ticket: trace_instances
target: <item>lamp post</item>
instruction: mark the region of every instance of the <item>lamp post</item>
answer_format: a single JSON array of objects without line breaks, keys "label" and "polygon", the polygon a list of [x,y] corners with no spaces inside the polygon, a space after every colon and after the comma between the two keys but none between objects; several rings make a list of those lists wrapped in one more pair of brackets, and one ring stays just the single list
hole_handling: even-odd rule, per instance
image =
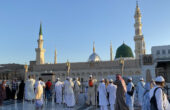
[{"label": "lamp post", "polygon": [[24,65],[25,73],[25,82],[27,79],[28,65],[27,64]]},{"label": "lamp post", "polygon": [[121,72],[122,77],[123,77],[124,67],[124,60],[121,56],[120,60]]},{"label": "lamp post", "polygon": [[67,59],[67,64],[66,62],[67,67],[66,65],[67,71],[67,75],[69,78],[70,68],[70,63]]}]

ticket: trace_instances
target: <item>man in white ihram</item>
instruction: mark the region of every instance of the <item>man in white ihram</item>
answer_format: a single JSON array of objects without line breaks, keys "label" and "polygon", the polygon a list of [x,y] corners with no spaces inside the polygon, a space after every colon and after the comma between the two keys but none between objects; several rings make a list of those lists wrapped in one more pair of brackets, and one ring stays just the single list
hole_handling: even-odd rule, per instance
[{"label": "man in white ihram", "polygon": [[143,95],[145,91],[145,90],[144,86],[145,88],[145,83],[143,78],[141,77],[139,82],[137,84],[136,93],[137,91],[138,102],[140,107],[142,107]]},{"label": "man in white ihram", "polygon": [[99,100],[100,110],[108,110],[107,105],[108,105],[107,94],[106,87],[104,81],[106,80],[102,79],[101,83],[100,83],[98,88],[99,96]]},{"label": "man in white ihram", "polygon": [[35,98],[34,88],[35,80],[33,79],[29,76],[28,75],[28,79],[25,84],[25,100],[29,101],[33,101]]},{"label": "man in white ihram", "polygon": [[[167,95],[163,92],[162,88],[163,88],[165,84],[165,80],[162,76],[158,76],[158,78],[157,76],[155,80],[156,86],[155,87],[151,89],[149,93],[150,99],[154,98],[152,97],[154,96],[156,100],[156,104],[155,104],[157,107],[156,106],[157,110],[170,110],[170,105],[168,100],[167,99]],[[151,110],[153,109],[151,106]],[[150,102],[152,102],[151,99]]]},{"label": "man in white ihram", "polygon": [[62,90],[63,84],[60,80],[60,78],[57,78],[57,82],[55,83],[55,87],[56,99],[56,103],[61,104],[62,102]]},{"label": "man in white ihram", "polygon": [[113,84],[113,80],[111,78],[109,82],[110,83],[107,88],[107,92],[109,93],[109,98],[110,110],[114,110],[115,106],[116,94],[117,86]]},{"label": "man in white ihram", "polygon": [[73,90],[74,84],[71,78],[67,78],[67,79],[64,83],[64,94],[65,100],[64,100],[68,108],[69,107],[74,107],[75,103],[75,99]]},{"label": "man in white ihram", "polygon": [[129,110],[134,110],[134,106],[133,108],[134,104],[134,93],[133,95],[134,89],[134,85],[132,81],[132,77],[129,77],[128,80],[127,90],[126,97],[126,103],[129,108]]}]

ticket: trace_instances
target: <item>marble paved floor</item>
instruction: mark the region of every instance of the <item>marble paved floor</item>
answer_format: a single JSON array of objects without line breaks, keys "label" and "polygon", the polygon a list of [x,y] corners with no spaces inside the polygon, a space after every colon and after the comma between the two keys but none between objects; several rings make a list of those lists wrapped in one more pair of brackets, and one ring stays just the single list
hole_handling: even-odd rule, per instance
[{"label": "marble paved floor", "polygon": [[[56,103],[49,101],[51,102],[46,102],[44,105],[43,110],[98,110],[91,106],[79,105],[77,105],[73,108],[68,108],[63,106],[65,105],[54,104]],[[35,110],[35,104],[30,102],[22,101],[24,102],[17,102],[9,104],[3,105],[1,108],[0,106],[0,110]]]},{"label": "marble paved floor", "polygon": [[[93,106],[77,105],[73,108],[68,108],[63,106],[65,105],[59,105],[52,102],[47,102],[49,103],[45,103],[43,109],[44,110],[100,110],[100,109]],[[35,110],[35,105],[34,103],[26,102],[17,102],[7,105],[5,105],[0,107],[0,110]],[[141,110],[136,108],[135,108],[135,110]]]}]

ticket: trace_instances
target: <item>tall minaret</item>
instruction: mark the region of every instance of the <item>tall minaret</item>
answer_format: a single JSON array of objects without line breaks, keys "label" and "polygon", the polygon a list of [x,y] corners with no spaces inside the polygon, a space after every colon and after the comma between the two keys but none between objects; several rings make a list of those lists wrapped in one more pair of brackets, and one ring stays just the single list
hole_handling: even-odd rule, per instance
[{"label": "tall minaret", "polygon": [[142,27],[141,18],[141,14],[140,10],[138,6],[138,1],[136,4],[136,9],[134,19],[135,17],[135,25],[134,23],[135,30],[135,34],[134,38],[135,44],[135,51],[136,59],[139,59],[140,55],[145,54],[145,43],[144,38],[142,32]]},{"label": "tall minaret", "polygon": [[110,61],[113,61],[113,56],[112,47],[112,43],[110,41]]},{"label": "tall minaret", "polygon": [[36,53],[36,63],[37,65],[42,64],[46,63],[45,62],[44,56],[45,50],[43,47],[43,40],[42,27],[41,23],[40,22],[40,28],[39,35],[39,39],[37,40],[38,44],[38,48],[35,49]]},{"label": "tall minaret", "polygon": [[57,52],[55,48],[55,53],[54,60],[54,64],[57,64]]}]

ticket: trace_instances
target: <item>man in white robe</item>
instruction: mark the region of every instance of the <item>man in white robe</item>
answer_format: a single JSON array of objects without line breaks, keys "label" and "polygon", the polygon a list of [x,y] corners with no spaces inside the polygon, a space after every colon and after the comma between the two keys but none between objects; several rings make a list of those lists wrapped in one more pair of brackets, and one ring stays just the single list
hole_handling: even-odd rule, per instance
[{"label": "man in white robe", "polygon": [[106,80],[102,79],[101,83],[100,83],[98,88],[99,96],[99,100],[100,110],[108,110],[107,105],[108,105],[107,94],[106,87],[104,81]]},{"label": "man in white robe", "polygon": [[67,78],[67,79],[64,83],[64,100],[68,108],[69,107],[73,107],[75,104],[75,99],[73,90],[74,84],[71,78]]},{"label": "man in white robe", "polygon": [[128,80],[127,90],[126,97],[126,103],[129,108],[129,110],[134,110],[134,106],[133,108],[134,104],[134,85],[132,81],[132,77],[129,77]]},{"label": "man in white robe", "polygon": [[114,110],[115,106],[116,94],[117,86],[113,84],[113,80],[112,79],[108,82],[110,83],[107,88],[107,92],[109,93],[109,98],[110,110]]},{"label": "man in white robe", "polygon": [[57,82],[55,83],[55,87],[56,99],[56,103],[61,104],[62,102],[62,93],[63,83],[59,80],[61,79],[57,78]]},{"label": "man in white robe", "polygon": [[145,88],[145,83],[143,78],[140,78],[140,80],[137,84],[137,86],[136,90],[138,99],[138,103],[141,108],[142,105],[143,97],[144,91],[145,93],[145,89],[144,86]]},{"label": "man in white robe", "polygon": [[[34,88],[37,89],[39,82],[43,88],[43,92],[45,87],[46,87],[45,83],[41,77],[40,77],[38,81],[35,82]],[[44,91],[43,93],[43,97],[42,97],[44,100]]]},{"label": "man in white robe", "polygon": [[163,90],[162,90],[165,85],[165,80],[162,76],[158,76],[158,78],[157,76],[155,80],[156,86],[150,90],[149,94],[150,98],[150,102],[151,102],[150,104],[152,105],[152,101],[153,103],[152,98],[155,97],[156,103],[156,108],[152,108],[152,106],[151,107],[151,109],[149,110],[153,110],[154,109],[155,110],[157,107],[157,110],[170,110],[170,104],[167,98],[167,96],[164,92]]},{"label": "man in white robe", "polygon": [[81,84],[79,80],[79,78],[76,78],[75,82],[74,83],[74,91],[76,104],[78,104],[79,100],[78,100],[80,93],[81,87],[80,89]]},{"label": "man in white robe", "polygon": [[33,79],[29,76],[28,79],[25,84],[25,100],[29,101],[33,101],[35,98],[34,88],[35,80]]}]

